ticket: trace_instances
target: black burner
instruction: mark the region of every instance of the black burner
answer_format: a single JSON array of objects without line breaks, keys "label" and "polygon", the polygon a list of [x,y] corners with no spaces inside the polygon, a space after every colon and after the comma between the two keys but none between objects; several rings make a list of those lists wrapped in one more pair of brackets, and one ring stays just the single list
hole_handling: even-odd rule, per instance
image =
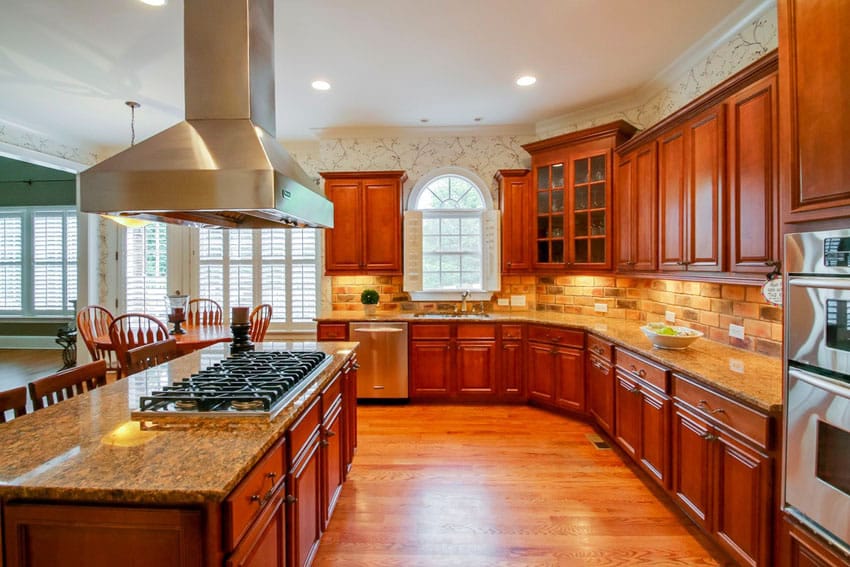
[{"label": "black burner", "polygon": [[187,413],[192,412],[253,411],[269,412],[291,392],[303,380],[308,377],[328,358],[327,354],[319,352],[267,352],[247,351],[236,354],[160,391],[155,391],[149,396],[143,396],[140,400],[140,411],[168,412],[173,411]]}]

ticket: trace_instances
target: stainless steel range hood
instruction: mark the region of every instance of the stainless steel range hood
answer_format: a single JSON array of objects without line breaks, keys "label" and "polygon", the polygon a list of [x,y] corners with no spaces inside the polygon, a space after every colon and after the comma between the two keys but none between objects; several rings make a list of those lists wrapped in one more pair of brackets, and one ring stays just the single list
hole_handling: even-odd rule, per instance
[{"label": "stainless steel range hood", "polygon": [[80,176],[80,207],[83,212],[117,215],[172,223],[239,228],[269,228],[293,226],[333,227],[333,204],[324,197],[318,186],[275,140],[273,0],[184,0],[185,105],[186,120],[84,171]]}]

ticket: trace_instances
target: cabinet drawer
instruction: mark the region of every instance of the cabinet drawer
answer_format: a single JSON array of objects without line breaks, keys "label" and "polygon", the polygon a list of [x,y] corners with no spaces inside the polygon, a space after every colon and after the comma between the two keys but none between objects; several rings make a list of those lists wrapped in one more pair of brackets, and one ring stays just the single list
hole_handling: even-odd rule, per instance
[{"label": "cabinet drawer", "polygon": [[273,499],[274,494],[284,481],[286,472],[285,451],[285,445],[282,440],[275,446],[259,461],[226,499],[223,504],[225,545],[227,552],[233,550],[247,531],[253,521],[267,504]]},{"label": "cabinet drawer", "polygon": [[442,339],[447,339],[451,338],[451,325],[445,324],[415,324],[410,327],[411,338],[416,339],[433,339],[437,340]]},{"label": "cabinet drawer", "polygon": [[613,358],[614,348],[613,344],[592,334],[587,334],[587,349],[596,356],[609,362],[613,362]]},{"label": "cabinet drawer", "polygon": [[535,325],[530,325],[528,332],[529,341],[530,340],[568,346],[572,346],[580,348],[584,348],[584,332],[582,331],[545,326]]},{"label": "cabinet drawer", "polygon": [[343,341],[347,340],[348,334],[348,327],[347,323],[319,323],[317,327],[317,341],[328,341],[339,340]]},{"label": "cabinet drawer", "polygon": [[496,336],[496,324],[458,324],[456,331],[458,339],[488,339],[495,340]]},{"label": "cabinet drawer", "polygon": [[767,415],[745,406],[725,396],[691,380],[677,374],[674,377],[673,393],[676,398],[692,407],[697,414],[714,423],[721,424],[732,430],[740,436],[753,442],[765,450],[769,450],[773,441],[771,437],[771,418]]},{"label": "cabinet drawer", "polygon": [[630,352],[618,348],[616,351],[616,365],[623,370],[644,381],[655,386],[665,393],[669,393],[669,380],[670,372],[669,370]]},{"label": "cabinet drawer", "polygon": [[291,463],[296,463],[310,438],[318,429],[322,419],[320,404],[321,397],[317,397],[310,406],[297,420],[290,428],[287,432],[290,447]]},{"label": "cabinet drawer", "polygon": [[342,386],[341,373],[337,373],[333,379],[321,392],[323,417],[325,417],[329,414],[337,400],[341,399],[342,393]]},{"label": "cabinet drawer", "polygon": [[523,337],[523,330],[522,325],[508,324],[503,324],[501,327],[501,338],[504,340],[521,340]]}]

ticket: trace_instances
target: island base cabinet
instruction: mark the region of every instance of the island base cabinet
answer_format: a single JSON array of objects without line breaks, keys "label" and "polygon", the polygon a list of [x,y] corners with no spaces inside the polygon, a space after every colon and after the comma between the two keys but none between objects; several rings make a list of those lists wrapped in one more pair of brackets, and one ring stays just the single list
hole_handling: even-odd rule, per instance
[{"label": "island base cabinet", "polygon": [[54,567],[58,565],[73,567],[112,567],[131,563],[135,567],[200,567],[204,564],[203,523],[202,511],[196,510],[145,509],[111,507],[9,503],[4,506],[5,567]]},{"label": "island base cabinet", "polygon": [[225,567],[286,567],[286,560],[284,491],[280,490],[268,505],[266,511],[260,516],[244,539],[225,563]]},{"label": "island base cabinet", "polygon": [[321,478],[319,435],[315,434],[308,442],[301,459],[293,467],[289,477],[288,495],[286,499],[289,509],[287,526],[289,535],[290,565],[294,567],[304,567],[310,564],[317,550],[321,534],[321,506],[320,502]]}]

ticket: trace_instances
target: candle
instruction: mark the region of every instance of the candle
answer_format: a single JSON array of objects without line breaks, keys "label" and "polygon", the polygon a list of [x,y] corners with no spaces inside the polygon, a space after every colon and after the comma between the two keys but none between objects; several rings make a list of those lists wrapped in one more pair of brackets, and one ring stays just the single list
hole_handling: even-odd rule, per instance
[{"label": "candle", "polygon": [[184,309],[181,307],[175,307],[173,310],[173,317],[175,321],[183,321],[185,316]]},{"label": "candle", "polygon": [[244,324],[248,323],[249,311],[249,307],[232,307],[231,322],[233,324]]}]

